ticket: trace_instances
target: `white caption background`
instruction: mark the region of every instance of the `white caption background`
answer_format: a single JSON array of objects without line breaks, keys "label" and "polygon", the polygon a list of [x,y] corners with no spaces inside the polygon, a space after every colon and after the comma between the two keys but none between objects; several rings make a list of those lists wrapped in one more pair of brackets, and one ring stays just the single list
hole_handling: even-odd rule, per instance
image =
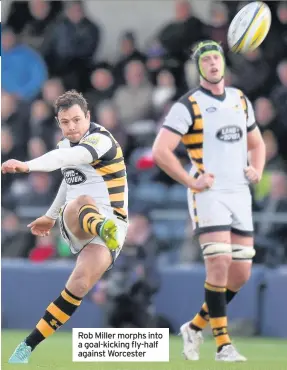
[{"label": "white caption background", "polygon": [[73,331],[72,341],[73,357],[74,362],[169,362],[169,328],[164,328],[159,329],[155,328],[144,329],[140,328],[117,329],[111,328],[82,328],[84,329],[76,328]]}]

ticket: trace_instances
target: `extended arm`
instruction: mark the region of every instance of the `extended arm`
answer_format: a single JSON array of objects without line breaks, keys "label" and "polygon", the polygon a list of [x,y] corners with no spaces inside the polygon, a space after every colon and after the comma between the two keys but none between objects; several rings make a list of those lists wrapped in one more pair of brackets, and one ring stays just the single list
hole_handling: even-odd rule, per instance
[{"label": "extended arm", "polygon": [[35,171],[50,172],[58,169],[62,167],[68,166],[85,164],[89,164],[96,160],[100,158],[106,153],[110,150],[116,151],[115,145],[110,138],[101,134],[93,134],[82,140],[80,144],[71,148],[62,148],[51,151],[38,158],[32,160],[27,163],[30,171]]},{"label": "extended arm", "polygon": [[30,161],[26,162],[29,168],[30,172],[34,171],[49,172],[54,171],[62,167],[67,166],[73,165],[88,164],[94,161],[91,153],[85,148],[80,146],[77,146],[72,148],[65,148],[53,150],[37,158]]},{"label": "extended arm", "polygon": [[111,156],[115,155],[117,150],[116,145],[110,138],[101,134],[92,134],[81,140],[80,144],[71,148],[62,148],[51,151],[37,158],[27,162],[24,162],[13,159],[8,160],[2,164],[2,173],[23,173],[35,171],[44,172],[49,172],[54,171],[62,167],[79,165],[84,164],[89,164],[101,158],[108,152]]}]

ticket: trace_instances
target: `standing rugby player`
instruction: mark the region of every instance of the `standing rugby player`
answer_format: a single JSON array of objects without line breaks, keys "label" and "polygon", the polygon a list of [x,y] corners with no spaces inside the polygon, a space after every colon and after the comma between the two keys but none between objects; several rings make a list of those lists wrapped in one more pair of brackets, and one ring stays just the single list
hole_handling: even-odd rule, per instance
[{"label": "standing rugby player", "polygon": [[27,363],[31,353],[37,345],[52,334],[69,320],[81,303],[83,298],[100,278],[106,270],[110,268],[120,252],[124,242],[127,230],[127,220],[128,193],[126,169],[121,148],[117,142],[109,132],[99,125],[91,122],[86,100],[77,91],[71,90],[59,97],[55,103],[56,118],[63,134],[63,138],[56,149],[28,162],[23,162],[13,159],[2,164],[2,173],[26,173],[35,171],[50,172],[61,168],[64,178],[54,201],[47,213],[30,224],[31,231],[34,235],[43,236],[48,235],[59,216],[61,234],[70,246],[71,250],[74,254],[79,253],[75,267],[64,288],[57,299],[48,306],[43,316],[34,329],[23,342],[19,344],[9,360],[10,363]]},{"label": "standing rugby player", "polygon": [[[255,253],[253,245],[253,229],[251,199],[249,184],[260,182],[265,162],[265,147],[259,130],[256,124],[253,109],[250,102],[243,92],[235,88],[225,87],[224,82],[225,58],[221,46],[214,41],[206,40],[198,44],[194,49],[193,56],[200,75],[200,86],[196,90],[188,92],[173,105],[154,143],[153,154],[158,165],[171,177],[188,188],[188,203],[191,217],[193,222],[194,234],[199,236],[206,267],[205,302],[198,313],[191,322],[183,324],[180,330],[183,338],[184,346],[183,353],[188,360],[199,360],[199,348],[202,341],[202,329],[210,322],[217,347],[216,360],[223,361],[246,361],[245,357],[241,356],[234,347],[228,333],[226,306],[249,279],[253,257]],[[173,153],[180,141],[184,143],[192,163],[191,174],[185,171]]]}]

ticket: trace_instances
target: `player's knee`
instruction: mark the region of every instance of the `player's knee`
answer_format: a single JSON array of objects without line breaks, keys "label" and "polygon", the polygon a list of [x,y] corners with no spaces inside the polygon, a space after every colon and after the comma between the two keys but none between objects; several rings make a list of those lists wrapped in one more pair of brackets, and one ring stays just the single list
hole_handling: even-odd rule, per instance
[{"label": "player's knee", "polygon": [[79,297],[84,297],[89,291],[91,287],[90,286],[90,279],[88,275],[81,271],[75,271],[71,280],[69,286],[72,293]]},{"label": "player's knee", "polygon": [[85,205],[90,204],[94,204],[94,202],[93,198],[87,195],[80,195],[80,196],[76,198],[76,202],[79,209]]},{"label": "player's knee", "polygon": [[249,280],[251,273],[251,265],[249,269],[248,266],[244,266],[246,267],[239,270],[238,269],[236,276],[234,277],[235,281],[233,282],[233,286],[237,287],[236,288],[236,290],[238,290]]},{"label": "player's knee", "polygon": [[251,246],[247,246],[236,244],[232,244],[232,257],[234,261],[240,261],[244,262],[249,261],[251,262],[256,253],[255,249]]},{"label": "player's knee", "polygon": [[205,261],[207,273],[207,277],[208,281],[212,284],[218,285],[225,284],[227,280],[229,268],[232,261],[232,257],[230,252],[230,254],[223,255],[210,257],[207,259]]},{"label": "player's knee", "polygon": [[214,257],[227,257],[223,259],[225,260],[229,260],[231,261],[232,250],[232,246],[228,243],[212,242],[208,243],[205,243],[201,245],[203,255],[204,259],[214,259]]}]

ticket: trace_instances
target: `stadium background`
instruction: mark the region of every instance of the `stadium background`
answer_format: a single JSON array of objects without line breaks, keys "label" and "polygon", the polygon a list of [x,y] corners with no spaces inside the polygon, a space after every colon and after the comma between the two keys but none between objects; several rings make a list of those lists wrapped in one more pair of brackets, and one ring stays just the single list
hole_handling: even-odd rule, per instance
[{"label": "stadium background", "polygon": [[[119,294],[125,293],[138,282],[144,283],[149,292],[141,293],[150,298],[148,310],[161,315],[161,325],[165,319],[175,332],[180,324],[191,317],[199,308],[203,295],[204,272],[198,244],[193,238],[186,202],[186,190],[172,181],[154,165],[151,155],[151,145],[169,107],[184,91],[197,85],[196,68],[189,59],[191,45],[200,39],[210,38],[221,42],[227,54],[227,70],[226,83],[243,89],[254,105],[258,125],[262,131],[267,150],[267,164],[261,184],[252,189],[254,196],[255,243],[257,248],[256,263],[251,280],[230,306],[231,329],[239,335],[265,335],[287,337],[287,322],[285,308],[287,304],[287,186],[286,171],[287,149],[287,5],[283,2],[269,2],[273,18],[271,30],[263,45],[255,52],[242,56],[229,54],[226,43],[226,34],[230,20],[243,3],[236,1],[228,2],[192,1],[190,9],[183,1],[102,1],[70,2],[33,0],[28,3],[24,1],[7,1],[2,4],[2,129],[1,142],[2,162],[8,158],[31,159],[53,149],[60,137],[52,110],[52,101],[66,89],[75,88],[80,90],[88,100],[93,119],[111,131],[123,147],[127,163],[129,184],[131,224],[128,240],[115,268],[94,289],[66,328],[100,326],[105,324],[107,308]],[[60,173],[36,173],[26,176],[2,176],[2,328],[31,329],[51,299],[55,298],[72,268],[74,259],[61,239],[56,228],[52,236],[39,239],[30,235],[26,226],[32,219],[43,214],[55,196],[60,180]],[[190,167],[184,151],[180,146],[178,153],[184,166]]]}]

